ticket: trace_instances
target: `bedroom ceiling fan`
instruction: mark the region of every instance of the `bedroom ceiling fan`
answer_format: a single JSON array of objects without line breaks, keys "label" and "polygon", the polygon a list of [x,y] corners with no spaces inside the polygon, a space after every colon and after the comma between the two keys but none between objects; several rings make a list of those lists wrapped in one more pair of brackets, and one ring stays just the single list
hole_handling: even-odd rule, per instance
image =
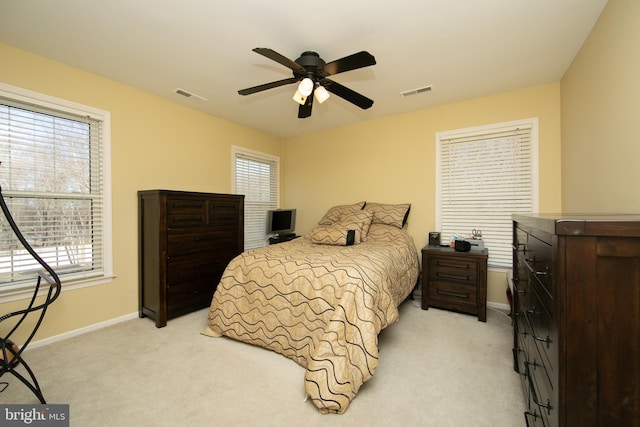
[{"label": "bedroom ceiling fan", "polygon": [[316,52],[310,51],[305,51],[294,61],[268,48],[256,48],[252,50],[293,70],[293,77],[244,89],[237,91],[241,95],[248,95],[289,84],[299,83],[297,90],[292,99],[300,104],[297,118],[306,118],[311,115],[314,96],[320,104],[327,99],[330,92],[363,109],[367,109],[371,107],[374,101],[326,77],[340,73],[377,64],[374,56],[364,50],[331,62],[327,63]]}]

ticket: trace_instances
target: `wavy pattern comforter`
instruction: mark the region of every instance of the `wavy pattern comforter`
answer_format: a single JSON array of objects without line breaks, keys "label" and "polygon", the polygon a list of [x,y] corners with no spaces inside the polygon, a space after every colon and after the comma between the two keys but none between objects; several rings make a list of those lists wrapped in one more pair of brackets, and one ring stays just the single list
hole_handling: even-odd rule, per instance
[{"label": "wavy pattern comforter", "polygon": [[306,368],[305,387],[307,395],[323,413],[343,413],[363,383],[372,377],[378,364],[378,335],[381,330],[398,320],[398,306],[410,293],[418,277],[418,256],[413,241],[404,230],[384,224],[371,224],[367,241],[353,246],[338,246],[314,244],[307,235],[289,242],[246,251],[230,262],[213,297],[209,315],[209,325],[205,334],[213,336],[225,336],[272,350],[286,356]]}]

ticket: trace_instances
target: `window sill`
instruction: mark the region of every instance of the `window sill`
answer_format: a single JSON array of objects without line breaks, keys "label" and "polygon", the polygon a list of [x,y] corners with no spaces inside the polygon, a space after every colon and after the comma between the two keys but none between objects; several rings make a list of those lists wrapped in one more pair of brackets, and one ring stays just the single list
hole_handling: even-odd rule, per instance
[{"label": "window sill", "polygon": [[[117,276],[113,275],[105,276],[95,278],[78,280],[67,282],[62,281],[62,288],[61,292],[64,292],[89,287],[102,285],[110,283]],[[32,298],[33,294],[33,287],[23,288],[12,290],[0,291],[0,304]],[[41,289],[37,296],[45,295],[49,287],[41,285]]]}]

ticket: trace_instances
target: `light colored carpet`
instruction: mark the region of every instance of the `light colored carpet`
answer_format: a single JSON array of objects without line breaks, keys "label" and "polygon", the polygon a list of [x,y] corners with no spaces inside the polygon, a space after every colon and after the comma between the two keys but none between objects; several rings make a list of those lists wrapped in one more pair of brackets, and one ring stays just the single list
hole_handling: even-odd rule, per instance
[{"label": "light colored carpet", "polygon": [[[524,425],[524,400],[519,378],[512,368],[512,332],[510,319],[500,311],[488,310],[486,323],[478,322],[476,317],[431,308],[423,312],[417,300],[403,303],[399,321],[380,334],[380,363],[374,377],[365,383],[344,415],[321,415],[310,401],[304,401],[304,369],[280,354],[224,338],[209,338],[200,334],[206,324],[207,310],[202,310],[170,321],[165,328],[157,329],[151,319],[135,319],[66,340],[26,351],[24,356],[34,370],[48,403],[69,403],[71,426],[306,426],[457,426],[515,427]],[[10,385],[0,396],[0,403],[39,403],[23,385],[6,374],[1,381],[10,380]]]}]

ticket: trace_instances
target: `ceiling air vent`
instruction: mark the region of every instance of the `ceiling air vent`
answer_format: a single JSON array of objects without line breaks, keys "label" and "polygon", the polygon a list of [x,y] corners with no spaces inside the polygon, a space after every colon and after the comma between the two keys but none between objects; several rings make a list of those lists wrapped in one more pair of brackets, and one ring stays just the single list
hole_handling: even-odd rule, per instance
[{"label": "ceiling air vent", "polygon": [[432,90],[432,86],[431,85],[423,87],[405,91],[400,93],[403,98],[408,96],[415,95],[422,93],[428,92]]},{"label": "ceiling air vent", "polygon": [[203,101],[208,101],[207,99],[203,97],[179,88],[176,88],[173,92],[177,94],[188,98],[194,97],[193,98]]}]

